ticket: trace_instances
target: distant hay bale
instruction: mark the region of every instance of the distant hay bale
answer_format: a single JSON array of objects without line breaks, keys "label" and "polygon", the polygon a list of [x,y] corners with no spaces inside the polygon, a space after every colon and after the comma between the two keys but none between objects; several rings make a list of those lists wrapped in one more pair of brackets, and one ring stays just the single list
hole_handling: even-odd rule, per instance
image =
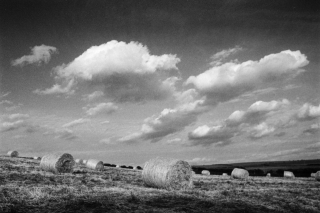
[{"label": "distant hay bale", "polygon": [[227,173],[223,173],[222,176],[228,176],[228,174]]},{"label": "distant hay bale", "polygon": [[132,170],[138,170],[137,166],[136,166],[132,168],[134,169]]},{"label": "distant hay bale", "polygon": [[284,171],[284,177],[287,178],[295,178],[294,174],[290,171]]},{"label": "distant hay bale", "polygon": [[193,170],[192,173],[192,175],[195,175],[196,174]]},{"label": "distant hay bale", "polygon": [[311,173],[311,177],[315,177],[316,173]]},{"label": "distant hay bale", "polygon": [[161,188],[172,190],[188,189],[188,188],[192,187],[192,171],[191,167],[188,162],[180,160],[174,159],[155,158],[150,160],[145,163],[142,174],[142,178],[145,184],[152,187]]},{"label": "distant hay bale", "polygon": [[210,171],[206,170],[202,170],[201,174],[204,175],[210,175],[211,174]]},{"label": "distant hay bale", "polygon": [[247,170],[238,168],[234,168],[231,174],[232,177],[236,179],[245,179],[249,177],[249,172]]},{"label": "distant hay bale", "polygon": [[41,160],[41,157],[34,156],[33,159],[37,160]]},{"label": "distant hay bale", "polygon": [[271,177],[271,174],[269,173],[267,173],[266,177]]},{"label": "distant hay bale", "polygon": [[40,164],[40,168],[46,171],[49,171],[55,173],[69,173],[73,172],[73,168],[75,164],[75,162],[72,155],[68,154],[69,153],[65,153],[61,155],[53,154],[49,154],[42,157]]},{"label": "distant hay bale", "polygon": [[320,181],[320,171],[317,171],[315,174],[315,179],[318,181]]},{"label": "distant hay bale", "polygon": [[13,157],[18,157],[19,155],[18,151],[9,151],[7,154],[8,156]]},{"label": "distant hay bale", "polygon": [[76,158],[75,163],[79,164],[83,164],[83,160],[81,159],[77,159]]},{"label": "distant hay bale", "polygon": [[104,167],[103,162],[95,159],[89,159],[86,164],[86,167],[94,170],[100,171],[104,169]]},{"label": "distant hay bale", "polygon": [[83,160],[83,164],[86,165],[88,161],[89,160]]},{"label": "distant hay bale", "polygon": [[120,165],[116,165],[116,168],[120,168]]}]

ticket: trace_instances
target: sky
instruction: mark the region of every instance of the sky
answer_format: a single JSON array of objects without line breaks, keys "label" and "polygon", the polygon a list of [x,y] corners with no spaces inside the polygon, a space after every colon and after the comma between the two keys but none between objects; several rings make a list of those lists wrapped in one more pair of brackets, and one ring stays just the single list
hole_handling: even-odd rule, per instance
[{"label": "sky", "polygon": [[320,5],[318,1],[286,0],[281,1],[243,0],[228,1],[186,0],[165,1],[129,0],[118,1],[68,0],[39,1],[5,0],[0,3],[0,155],[10,150],[18,150],[21,156],[42,156],[49,153],[70,153],[76,158],[96,158],[108,163],[131,165],[141,165],[146,161],[157,156],[183,159],[194,165],[262,161],[320,159]]}]

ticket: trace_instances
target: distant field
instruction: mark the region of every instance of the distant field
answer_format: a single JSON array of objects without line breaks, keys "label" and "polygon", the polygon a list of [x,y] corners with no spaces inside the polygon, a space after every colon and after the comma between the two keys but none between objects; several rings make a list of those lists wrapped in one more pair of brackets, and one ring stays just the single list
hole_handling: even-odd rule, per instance
[{"label": "distant field", "polygon": [[48,172],[44,172],[39,169],[39,160],[16,158],[0,157],[0,212],[21,212],[25,213],[44,212],[159,212],[163,213],[178,212],[277,212],[320,212],[320,183],[311,178],[304,178],[288,179],[276,177],[251,177],[245,181],[214,175],[208,176],[194,175],[194,188],[186,191],[170,191],[152,188],[145,186],[141,178],[141,171],[105,167],[104,172],[96,172],[82,167],[76,167],[73,174],[57,175]]}]

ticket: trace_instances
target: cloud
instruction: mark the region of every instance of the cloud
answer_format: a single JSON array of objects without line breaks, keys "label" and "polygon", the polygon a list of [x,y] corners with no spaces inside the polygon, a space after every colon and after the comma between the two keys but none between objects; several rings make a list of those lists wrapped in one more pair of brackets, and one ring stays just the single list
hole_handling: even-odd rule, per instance
[{"label": "cloud", "polygon": [[29,115],[27,114],[23,114],[18,113],[14,114],[8,115],[8,117],[10,120],[21,119],[29,118]]},{"label": "cloud", "polygon": [[266,56],[258,61],[248,61],[241,63],[230,62],[219,66],[215,66],[197,76],[190,76],[185,83],[193,85],[201,94],[206,95],[208,103],[216,104],[222,102],[224,102],[250,91],[252,91],[262,85],[273,82],[294,77],[304,70],[300,69],[309,63],[306,56],[299,51],[286,50],[276,54],[271,54]]},{"label": "cloud", "polygon": [[109,124],[110,122],[111,121],[107,120],[102,122],[99,124],[106,125],[104,124]]},{"label": "cloud", "polygon": [[181,105],[175,108],[171,109],[165,109],[157,116],[153,116],[145,119],[140,131],[132,134],[128,136],[123,137],[118,140],[121,142],[136,142],[142,140],[151,140],[152,142],[156,142],[160,140],[166,136],[182,130],[187,126],[193,123],[197,120],[197,116],[207,110],[207,108],[203,107],[202,108],[203,100],[198,100],[191,103]]},{"label": "cloud", "polygon": [[44,90],[41,90],[37,89],[32,92],[39,95],[45,95],[60,94],[64,94],[71,95],[75,93],[75,91],[76,90],[70,89],[76,85],[74,84],[76,84],[74,79],[70,79],[69,81],[65,81],[64,80],[63,85],[58,84],[54,84],[51,88],[48,88]]},{"label": "cloud", "polygon": [[320,124],[316,123],[317,124],[312,124],[310,127],[310,128],[304,130],[303,133],[309,135],[313,135],[317,133],[320,133]]},{"label": "cloud", "polygon": [[1,102],[0,100],[0,105],[13,105],[13,102],[6,100],[2,100]]},{"label": "cloud", "polygon": [[253,127],[251,131],[251,137],[254,138],[261,138],[266,136],[269,135],[275,131],[275,128],[273,126],[269,126],[267,123],[263,122],[262,123]]},{"label": "cloud", "polygon": [[109,102],[107,103],[100,103],[96,105],[93,107],[85,107],[84,109],[86,110],[86,114],[90,116],[95,116],[95,115],[104,113],[105,114],[110,114],[118,110],[118,107],[113,103]]},{"label": "cloud", "polygon": [[198,158],[194,158],[190,160],[185,160],[188,162],[193,165],[201,164],[206,163],[206,164],[211,163],[215,160],[210,158],[204,157],[196,157]]},{"label": "cloud", "polygon": [[210,65],[215,66],[221,65],[222,64],[222,60],[223,60],[231,55],[236,54],[234,53],[238,53],[238,52],[243,50],[243,48],[239,46],[236,46],[236,47],[223,50],[214,54],[215,55],[211,56],[212,62],[210,62]]},{"label": "cloud", "polygon": [[94,91],[93,93],[85,95],[84,96],[83,100],[88,101],[89,101],[89,102],[97,99],[103,96],[104,94],[104,92],[100,91]]},{"label": "cloud", "polygon": [[51,46],[41,45],[40,46],[36,46],[32,48],[31,49],[31,53],[30,55],[26,55],[12,61],[11,65],[14,66],[21,66],[21,67],[26,65],[31,64],[37,63],[39,66],[42,62],[43,63],[47,64],[50,60],[51,59],[51,55],[58,52],[57,49],[57,48]]},{"label": "cloud", "polygon": [[84,124],[90,121],[89,119],[80,118],[80,119],[75,120],[65,124],[61,127],[65,128],[68,128]]},{"label": "cloud", "polygon": [[8,122],[2,122],[0,125],[0,132],[6,132],[15,130],[25,126],[26,125],[24,120],[16,120],[18,121]]},{"label": "cloud", "polygon": [[308,103],[305,103],[299,110],[296,115],[298,120],[300,121],[304,121],[316,119],[316,118],[320,117],[320,103],[319,106],[314,106]]},{"label": "cloud", "polygon": [[56,83],[53,87],[42,91],[38,89],[35,93],[42,94],[46,94],[69,93],[73,90],[75,85],[80,84],[87,83],[104,86],[104,94],[113,101],[122,102],[130,101],[135,102],[147,100],[156,100],[165,98],[171,95],[172,91],[175,89],[173,84],[169,84],[167,80],[170,73],[165,71],[178,70],[176,65],[181,60],[172,54],[164,54],[160,56],[151,55],[147,47],[137,42],[124,43],[113,40],[99,46],[92,46],[82,54],[69,63],[54,68]]},{"label": "cloud", "polygon": [[277,115],[273,114],[278,111],[285,110],[290,104],[289,100],[284,99],[276,102],[275,100],[268,102],[258,101],[254,103],[245,111],[234,111],[228,118],[214,126],[210,127],[206,125],[200,126],[195,129],[188,134],[189,141],[191,146],[195,146],[199,145],[206,146],[214,144],[223,145],[230,144],[235,136],[241,135],[248,132],[250,134],[250,138],[255,139],[263,137],[268,135],[275,131],[274,125],[269,124],[265,123],[266,120]]},{"label": "cloud", "polygon": [[1,99],[8,96],[11,92],[6,92],[8,93],[0,93],[0,99]]},{"label": "cloud", "polygon": [[68,129],[53,129],[55,130],[50,130],[46,132],[43,133],[43,135],[53,135],[55,139],[73,140],[74,140],[78,138],[79,137],[75,135],[72,130]]}]

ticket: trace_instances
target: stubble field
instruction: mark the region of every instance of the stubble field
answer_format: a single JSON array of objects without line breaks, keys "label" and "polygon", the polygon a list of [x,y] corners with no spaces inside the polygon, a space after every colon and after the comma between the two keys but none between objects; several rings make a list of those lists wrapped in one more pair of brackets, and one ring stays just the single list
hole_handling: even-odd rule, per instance
[{"label": "stubble field", "polygon": [[39,167],[40,160],[0,157],[0,212],[21,212],[25,213],[46,212],[163,212],[271,212],[320,212],[320,183],[311,178],[300,178],[290,179],[271,177],[250,177],[246,180],[237,180],[227,177],[213,175],[209,176],[193,175],[194,188],[184,191],[170,191],[146,187],[141,178],[141,171],[108,167],[101,172],[94,171],[81,166],[76,166],[73,174],[64,174],[58,175],[47,172],[41,171]]}]

